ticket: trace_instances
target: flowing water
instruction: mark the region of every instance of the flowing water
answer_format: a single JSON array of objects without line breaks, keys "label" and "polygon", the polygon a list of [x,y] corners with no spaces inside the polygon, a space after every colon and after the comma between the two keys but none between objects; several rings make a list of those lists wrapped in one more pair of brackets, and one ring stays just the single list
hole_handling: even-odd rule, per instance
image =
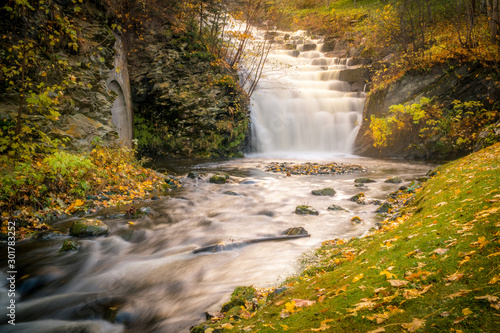
[{"label": "flowing water", "polygon": [[[204,311],[216,312],[237,285],[253,285],[257,287],[276,286],[288,276],[299,271],[298,260],[302,254],[312,250],[328,239],[357,237],[363,235],[382,218],[375,214],[376,204],[358,205],[348,199],[359,192],[353,181],[358,175],[287,176],[282,174],[264,172],[264,166],[280,153],[291,155],[313,152],[319,162],[354,162],[365,166],[370,170],[364,175],[378,181],[363,189],[368,201],[383,200],[401,185],[383,183],[388,176],[400,176],[407,182],[429,171],[429,165],[367,159],[348,156],[363,103],[362,98],[350,96],[346,85],[333,79],[323,80],[328,74],[321,74],[305,51],[302,57],[295,58],[277,53],[271,57],[298,67],[289,72],[282,68],[267,73],[254,97],[253,120],[257,156],[218,162],[174,161],[166,166],[181,177],[183,187],[158,200],[148,200],[135,204],[151,207],[151,214],[134,220],[132,225],[129,219],[101,219],[111,227],[109,236],[81,239],[79,252],[59,252],[73,218],[58,221],[52,226],[63,233],[50,233],[36,239],[17,242],[16,251],[17,274],[16,295],[16,326],[0,325],[1,332],[187,332],[192,325],[204,320]],[[232,239],[237,241],[279,235],[288,228],[301,226],[307,230],[312,237],[290,240],[252,244],[228,251],[213,253],[192,253],[195,248]],[[209,175],[219,171],[229,172],[230,183],[219,185],[208,182]],[[302,216],[294,213],[295,206],[309,204],[319,211],[319,216]],[[312,196],[311,190],[332,186],[338,193],[333,197]],[[335,77],[333,66],[345,60],[317,60],[327,66],[326,72]],[[0,306],[6,310],[8,289],[4,283],[0,294]],[[1,267],[7,266],[7,247],[1,244]],[[201,179],[187,179],[186,174],[194,169],[200,173]],[[332,204],[343,206],[347,211],[331,211],[326,208]],[[356,215],[362,217],[363,223],[353,224],[349,220]],[[7,281],[6,268],[2,272],[2,281]],[[314,53],[314,59],[323,59],[320,54]],[[347,156],[331,157],[339,153]],[[324,153],[334,154],[325,158]]]},{"label": "flowing water", "polygon": [[[311,40],[304,37],[302,31],[287,37],[288,46],[299,43],[294,50],[276,50],[269,55],[263,75],[253,96],[252,107],[252,124],[254,147],[257,152],[275,156],[281,155],[310,153],[350,153],[356,135],[361,121],[365,94],[361,92],[352,92],[351,84],[339,80],[340,72],[354,67],[349,65],[350,59],[330,58],[325,57],[325,53],[317,51],[322,49],[321,39]],[[279,34],[277,40],[282,39],[284,34]]]}]

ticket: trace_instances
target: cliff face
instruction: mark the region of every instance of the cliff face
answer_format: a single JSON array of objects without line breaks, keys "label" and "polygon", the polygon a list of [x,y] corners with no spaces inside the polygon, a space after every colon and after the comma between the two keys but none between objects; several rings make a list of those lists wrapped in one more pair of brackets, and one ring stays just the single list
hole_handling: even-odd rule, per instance
[{"label": "cliff face", "polygon": [[132,92],[135,116],[135,135],[138,141],[140,153],[151,156],[190,156],[201,157],[240,156],[245,147],[249,129],[249,121],[248,98],[238,85],[238,78],[230,68],[207,51],[206,47],[197,41],[189,31],[182,33],[174,34],[166,26],[164,30],[148,36],[142,41],[134,45],[134,49],[129,58]]},{"label": "cliff face", "polygon": [[[448,65],[438,66],[426,71],[408,73],[401,79],[387,87],[370,92],[366,101],[363,114],[363,122],[355,142],[354,154],[371,157],[400,157],[412,159],[444,159],[453,158],[470,153],[454,143],[446,141],[444,129],[435,133],[430,137],[421,136],[421,125],[413,125],[394,139],[389,141],[387,147],[375,147],[370,129],[371,117],[389,117],[389,109],[391,105],[419,103],[422,97],[432,98],[432,103],[439,106],[443,112],[442,117],[450,117],[455,101],[467,102],[472,101],[479,101],[484,105],[494,109],[494,101],[500,94],[499,88],[494,81],[488,78],[489,70],[479,65],[466,64],[455,67]],[[480,136],[474,134],[470,139],[475,141],[470,143],[480,149],[483,145]],[[460,117],[475,117],[479,114],[464,114]],[[493,122],[499,120],[492,116]],[[482,131],[483,136],[489,135]]]},{"label": "cliff face", "polygon": [[[57,110],[60,114],[57,121],[43,116],[39,107],[26,106],[23,115],[23,122],[29,126],[36,123],[44,133],[53,139],[62,139],[68,149],[78,151],[90,149],[97,138],[105,144],[114,144],[118,142],[118,134],[112,120],[112,106],[117,95],[108,89],[107,81],[114,69],[115,50],[113,48],[116,40],[111,29],[107,24],[108,19],[102,8],[98,8],[96,4],[89,2],[77,12],[74,4],[68,3],[57,7],[54,14],[78,27],[78,48],[72,48],[67,46],[67,37],[60,37],[60,43],[54,42],[50,50],[38,50],[36,55],[32,56],[38,67],[31,66],[26,74],[33,81],[37,80],[46,85],[60,85],[48,96],[52,98],[58,91],[60,96],[57,103]],[[19,107],[19,89],[11,89],[3,83],[1,87],[0,117],[6,122],[15,118]],[[16,18],[2,11],[1,34],[9,37],[0,42],[3,54],[8,54],[9,50],[25,37],[19,29],[13,29],[12,25],[16,23]],[[46,40],[50,35],[43,30],[51,21],[43,21],[43,15],[36,11],[30,23],[36,33],[28,36],[32,40]],[[1,62],[3,66],[9,66],[13,64],[4,58]],[[55,63],[59,70],[52,72],[44,68],[53,68]],[[59,65],[62,61],[66,65]]]}]

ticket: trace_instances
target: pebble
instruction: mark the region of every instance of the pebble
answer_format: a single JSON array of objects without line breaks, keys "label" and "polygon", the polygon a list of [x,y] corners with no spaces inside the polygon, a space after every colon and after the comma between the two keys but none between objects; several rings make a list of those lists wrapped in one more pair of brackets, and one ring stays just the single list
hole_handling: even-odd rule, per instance
[{"label": "pebble", "polygon": [[346,174],[355,173],[366,172],[369,170],[361,165],[353,164],[335,163],[335,162],[326,164],[312,163],[308,163],[296,164],[289,162],[273,162],[265,166],[265,172],[274,172],[276,173],[281,172],[286,174],[297,175],[309,175],[332,174]]}]

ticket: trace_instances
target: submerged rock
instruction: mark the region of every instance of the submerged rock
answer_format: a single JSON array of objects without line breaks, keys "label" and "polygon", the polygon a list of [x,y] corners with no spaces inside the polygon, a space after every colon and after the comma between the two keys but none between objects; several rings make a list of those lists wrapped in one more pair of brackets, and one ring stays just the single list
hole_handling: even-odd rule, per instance
[{"label": "submerged rock", "polygon": [[76,237],[87,237],[104,235],[109,233],[109,226],[102,222],[98,220],[91,219],[87,219],[83,218],[76,221],[71,225],[69,232],[70,235]]},{"label": "submerged rock", "polygon": [[383,203],[383,204],[379,206],[375,212],[378,213],[389,213],[392,208],[392,205],[390,203],[386,202]]},{"label": "submerged rock", "polygon": [[211,177],[210,180],[211,183],[220,184],[224,184],[226,183],[229,176],[227,173],[221,174],[223,173],[217,173]]},{"label": "submerged rock", "polygon": [[312,193],[313,195],[320,196],[333,196],[337,193],[336,192],[333,188],[326,188],[318,190],[313,190]]},{"label": "submerged rock", "polygon": [[399,177],[392,177],[387,179],[386,178],[385,183],[389,183],[396,184],[402,183],[402,179]]},{"label": "submerged rock", "polygon": [[58,251],[61,252],[78,251],[80,247],[78,243],[76,241],[68,239],[66,239],[63,244],[60,250]]},{"label": "submerged rock", "polygon": [[199,173],[195,171],[192,171],[188,173],[187,177],[193,179],[195,179],[199,178]]},{"label": "submerged rock", "polygon": [[365,204],[365,194],[362,192],[359,193],[351,197],[350,200],[359,204]]},{"label": "submerged rock", "polygon": [[376,181],[369,178],[363,177],[362,178],[358,178],[354,180],[354,183],[359,184],[373,183],[376,182]]},{"label": "submerged rock", "polygon": [[337,211],[346,211],[346,209],[340,206],[333,204],[329,206],[328,209],[328,210]]},{"label": "submerged rock", "polygon": [[309,233],[302,227],[293,227],[285,230],[283,234],[286,235],[290,236],[293,235],[308,235]]},{"label": "submerged rock", "polygon": [[301,205],[296,207],[295,213],[301,215],[319,215],[319,212],[314,208],[310,206],[305,205]]}]

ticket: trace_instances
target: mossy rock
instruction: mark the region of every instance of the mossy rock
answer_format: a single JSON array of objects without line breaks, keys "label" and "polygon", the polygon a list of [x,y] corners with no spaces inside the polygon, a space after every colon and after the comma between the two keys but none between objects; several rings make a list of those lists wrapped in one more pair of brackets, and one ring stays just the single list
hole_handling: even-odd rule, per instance
[{"label": "mossy rock", "polygon": [[346,209],[340,206],[333,204],[329,206],[328,209],[328,210],[337,211],[346,211]]},{"label": "mossy rock", "polygon": [[336,192],[333,188],[326,188],[318,190],[313,190],[312,193],[313,195],[320,196],[333,196],[337,193]]},{"label": "mossy rock", "polygon": [[350,198],[350,200],[359,204],[365,204],[365,200],[364,202],[365,196],[363,192],[361,192],[357,194]]},{"label": "mossy rock", "polygon": [[317,210],[310,206],[305,205],[301,205],[296,207],[295,213],[301,215],[319,215],[319,213]]},{"label": "mossy rock", "polygon": [[189,172],[187,176],[188,178],[197,179],[199,177],[199,173],[195,171],[190,171],[192,172]]},{"label": "mossy rock", "polygon": [[226,303],[222,306],[221,311],[225,313],[229,311],[235,307],[245,306],[245,301],[251,302],[255,298],[256,292],[255,288],[251,287],[237,287],[231,295],[230,301]]},{"label": "mossy rock", "polygon": [[229,178],[229,176],[227,173],[221,174],[223,173],[217,173],[210,178],[210,182],[212,183],[219,184],[225,184]]},{"label": "mossy rock", "polygon": [[109,226],[102,222],[98,220],[91,219],[87,219],[83,218],[76,221],[70,226],[69,234],[74,237],[89,237],[96,236],[105,235],[109,233]]},{"label": "mossy rock", "polygon": [[392,208],[392,205],[390,203],[386,202],[383,203],[383,204],[379,206],[375,212],[378,213],[389,213]]},{"label": "mossy rock", "polygon": [[66,239],[63,244],[60,250],[58,251],[61,252],[78,251],[80,247],[80,246],[76,241],[68,239]]},{"label": "mossy rock", "polygon": [[402,183],[402,179],[399,177],[392,177],[387,179],[386,178],[385,183],[389,183],[396,184]]},{"label": "mossy rock", "polygon": [[285,230],[284,235],[292,236],[299,235],[308,235],[307,229],[306,231],[303,227],[293,227]]},{"label": "mossy rock", "polygon": [[376,182],[376,181],[369,178],[363,177],[362,178],[358,178],[354,180],[354,183],[359,184],[373,183]]},{"label": "mossy rock", "polygon": [[223,305],[221,309],[221,312],[225,313],[229,311],[233,308],[236,307],[245,306],[245,301],[239,298],[235,298],[224,304]]}]

